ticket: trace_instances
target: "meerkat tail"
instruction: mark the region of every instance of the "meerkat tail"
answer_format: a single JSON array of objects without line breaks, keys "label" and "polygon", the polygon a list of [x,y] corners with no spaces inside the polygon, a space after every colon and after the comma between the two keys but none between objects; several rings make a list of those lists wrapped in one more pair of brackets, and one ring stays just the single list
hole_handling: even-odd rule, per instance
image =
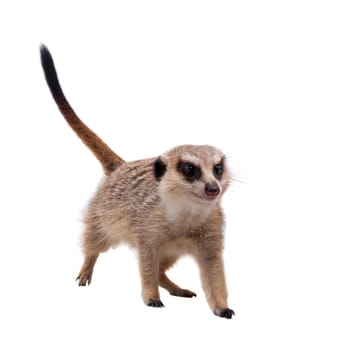
[{"label": "meerkat tail", "polygon": [[114,171],[119,165],[125,162],[107,145],[88,127],[81,121],[72,108],[66,98],[60,85],[52,57],[46,46],[42,45],[40,47],[41,62],[44,72],[46,81],[53,97],[58,107],[68,124],[82,141],[92,152],[101,163],[105,172],[107,175]]}]

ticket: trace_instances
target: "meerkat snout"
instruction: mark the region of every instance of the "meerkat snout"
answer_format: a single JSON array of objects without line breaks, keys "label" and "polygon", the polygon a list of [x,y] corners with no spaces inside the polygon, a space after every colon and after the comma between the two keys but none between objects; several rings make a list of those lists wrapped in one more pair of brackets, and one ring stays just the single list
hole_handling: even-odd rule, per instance
[{"label": "meerkat snout", "polygon": [[220,190],[217,184],[215,183],[207,183],[205,186],[205,192],[208,197],[216,197],[220,192]]}]

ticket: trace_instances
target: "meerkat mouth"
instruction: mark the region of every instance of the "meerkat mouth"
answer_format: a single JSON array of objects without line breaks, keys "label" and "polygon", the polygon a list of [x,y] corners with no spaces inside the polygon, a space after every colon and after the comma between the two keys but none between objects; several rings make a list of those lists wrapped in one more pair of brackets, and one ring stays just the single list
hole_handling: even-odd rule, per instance
[{"label": "meerkat mouth", "polygon": [[218,196],[209,196],[205,194],[200,195],[194,192],[191,192],[191,193],[195,198],[200,200],[203,203],[211,203],[218,199],[220,197]]}]

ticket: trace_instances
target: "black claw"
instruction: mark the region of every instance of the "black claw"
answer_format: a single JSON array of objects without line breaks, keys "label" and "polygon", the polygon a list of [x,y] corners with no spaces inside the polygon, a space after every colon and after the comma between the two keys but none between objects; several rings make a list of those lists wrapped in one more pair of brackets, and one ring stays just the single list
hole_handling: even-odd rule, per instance
[{"label": "black claw", "polygon": [[231,319],[233,315],[235,315],[234,311],[232,309],[226,308],[224,309],[215,310],[215,315],[217,315],[217,316],[229,319]]},{"label": "black claw", "polygon": [[150,299],[147,304],[147,306],[156,307],[164,307],[164,305],[161,301],[161,300],[154,299]]},{"label": "black claw", "polygon": [[88,285],[89,283],[85,281],[79,281],[78,286],[84,286],[84,287]]}]

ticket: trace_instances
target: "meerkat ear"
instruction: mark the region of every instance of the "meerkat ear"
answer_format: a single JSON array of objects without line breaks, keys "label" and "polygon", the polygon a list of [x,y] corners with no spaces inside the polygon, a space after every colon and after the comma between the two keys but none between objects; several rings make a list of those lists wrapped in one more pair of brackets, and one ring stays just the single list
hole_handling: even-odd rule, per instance
[{"label": "meerkat ear", "polygon": [[161,158],[162,157],[158,157],[154,163],[153,169],[154,173],[154,175],[157,181],[160,181],[163,176],[165,173],[167,169],[167,167],[165,163]]}]

